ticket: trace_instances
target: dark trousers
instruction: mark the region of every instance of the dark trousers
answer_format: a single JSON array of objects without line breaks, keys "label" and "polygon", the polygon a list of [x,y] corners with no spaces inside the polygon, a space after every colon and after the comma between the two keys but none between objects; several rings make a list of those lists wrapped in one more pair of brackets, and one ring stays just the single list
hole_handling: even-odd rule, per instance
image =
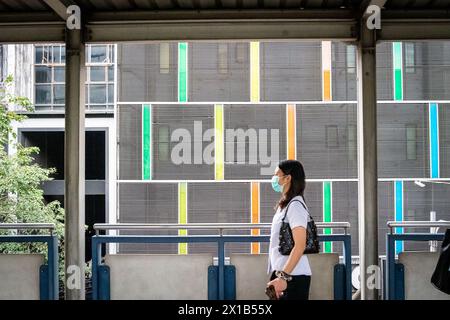
[{"label": "dark trousers", "polygon": [[[301,275],[296,276],[292,276],[292,280],[287,283],[287,289],[283,293],[279,300],[309,300],[309,293],[311,278],[311,276]],[[271,276],[270,281],[276,278],[275,272],[273,272]]]}]

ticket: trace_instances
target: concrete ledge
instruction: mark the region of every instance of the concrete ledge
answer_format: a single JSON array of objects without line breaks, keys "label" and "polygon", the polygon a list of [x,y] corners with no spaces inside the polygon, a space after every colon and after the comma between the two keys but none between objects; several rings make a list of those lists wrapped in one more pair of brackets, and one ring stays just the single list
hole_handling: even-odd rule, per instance
[{"label": "concrete ledge", "polygon": [[44,264],[44,255],[36,254],[0,254],[0,300],[40,300],[40,266]]},{"label": "concrete ledge", "polygon": [[431,283],[431,277],[434,271],[440,254],[436,252],[401,252],[399,255],[399,263],[404,264],[404,270],[405,300],[450,300],[450,296],[436,289]]},{"label": "concrete ledge", "polygon": [[[236,267],[236,300],[267,300],[264,290],[269,279],[267,272],[268,254],[253,255],[249,254],[232,254],[230,258],[230,263]],[[339,263],[339,258],[338,254],[320,254],[308,255],[313,275],[311,281],[310,300],[330,300],[334,299],[334,266]]]},{"label": "concrete ledge", "polygon": [[213,262],[213,255],[149,255],[119,254],[117,255],[107,255],[104,263],[110,267],[111,299],[136,300],[207,300],[208,296],[208,268]]}]

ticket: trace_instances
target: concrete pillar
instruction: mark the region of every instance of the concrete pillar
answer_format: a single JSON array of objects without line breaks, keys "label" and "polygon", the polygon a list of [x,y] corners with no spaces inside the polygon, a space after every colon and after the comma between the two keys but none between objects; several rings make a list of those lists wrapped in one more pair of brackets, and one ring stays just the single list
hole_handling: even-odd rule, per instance
[{"label": "concrete pillar", "polygon": [[85,260],[85,137],[85,81],[86,77],[85,62],[85,46],[82,40],[81,30],[66,30],[66,57],[65,120],[65,193],[65,296],[66,300],[85,300],[84,266]]},{"label": "concrete pillar", "polygon": [[378,300],[378,289],[372,287],[378,285],[376,280],[380,275],[373,266],[378,266],[378,248],[377,185],[378,181],[377,164],[377,131],[376,66],[376,35],[375,30],[368,30],[366,20],[362,19],[360,27],[360,38],[358,42],[358,52],[357,56],[358,68],[357,84],[358,88],[358,171],[359,178],[358,189],[359,233],[359,249],[361,273],[361,300]]}]

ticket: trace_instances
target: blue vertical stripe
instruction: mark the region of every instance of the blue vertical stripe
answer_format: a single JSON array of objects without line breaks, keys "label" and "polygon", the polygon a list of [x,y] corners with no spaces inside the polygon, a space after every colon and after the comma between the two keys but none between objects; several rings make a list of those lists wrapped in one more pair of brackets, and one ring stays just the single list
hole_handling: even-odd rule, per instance
[{"label": "blue vertical stripe", "polygon": [[429,133],[430,139],[430,174],[431,178],[439,178],[440,175],[439,170],[439,143],[438,120],[438,103],[430,103],[429,108],[429,125],[430,135]]},{"label": "blue vertical stripe", "polygon": [[[403,221],[403,216],[404,218],[403,211],[404,208],[403,203],[403,181],[395,181],[395,221]],[[396,241],[395,248],[396,255],[403,251],[403,241]],[[403,228],[396,228],[396,233],[403,233]]]}]

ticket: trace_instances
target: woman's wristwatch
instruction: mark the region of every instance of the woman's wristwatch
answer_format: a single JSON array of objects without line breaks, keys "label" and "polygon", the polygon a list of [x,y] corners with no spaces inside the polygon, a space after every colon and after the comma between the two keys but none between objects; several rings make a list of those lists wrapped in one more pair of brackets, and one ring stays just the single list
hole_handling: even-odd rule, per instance
[{"label": "woman's wristwatch", "polygon": [[287,282],[292,280],[292,276],[283,271],[276,271],[275,274],[278,278],[285,280]]}]

